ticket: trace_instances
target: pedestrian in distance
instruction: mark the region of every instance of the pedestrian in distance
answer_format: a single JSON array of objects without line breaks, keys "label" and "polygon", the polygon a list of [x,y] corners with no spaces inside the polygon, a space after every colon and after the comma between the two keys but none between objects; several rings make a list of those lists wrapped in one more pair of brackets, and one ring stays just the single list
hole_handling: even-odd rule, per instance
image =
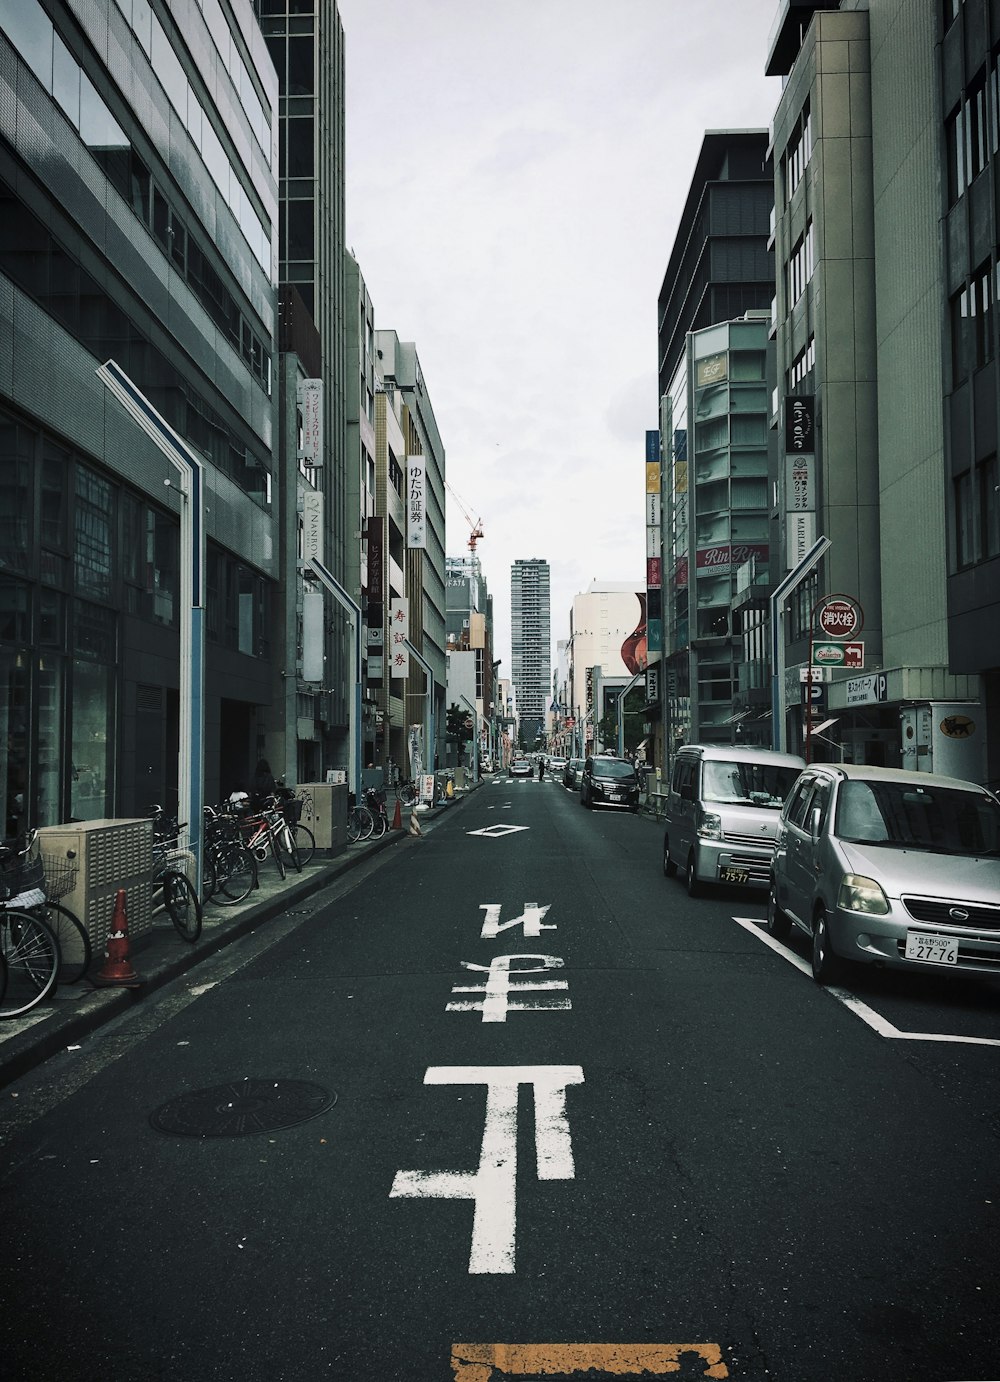
[{"label": "pedestrian in distance", "polygon": [[538,779],[540,783],[543,780],[544,772],[544,758],[539,757],[538,766]]},{"label": "pedestrian in distance", "polygon": [[267,760],[262,757],[258,763],[251,786],[254,797],[260,799],[274,795],[277,785]]}]

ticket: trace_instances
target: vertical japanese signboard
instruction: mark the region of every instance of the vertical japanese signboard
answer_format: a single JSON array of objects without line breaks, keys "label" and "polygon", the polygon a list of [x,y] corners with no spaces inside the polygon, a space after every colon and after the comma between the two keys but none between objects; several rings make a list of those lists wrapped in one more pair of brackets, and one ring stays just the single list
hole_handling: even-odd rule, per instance
[{"label": "vertical japanese signboard", "polygon": [[662,574],[661,477],[660,432],[651,428],[645,432],[646,503],[647,615],[647,656],[662,653],[662,609],[661,600]]},{"label": "vertical japanese signboard", "polygon": [[302,465],[307,468],[316,468],[322,466],[323,441],[324,437],[323,383],[321,379],[303,379],[297,386],[297,404],[302,420],[301,444],[297,454]]},{"label": "vertical japanese signboard", "polygon": [[412,549],[426,549],[426,480],[425,459],[423,455],[412,455],[407,457],[407,548]]},{"label": "vertical japanese signboard", "polygon": [[390,634],[388,656],[390,667],[390,675],[393,680],[405,679],[408,673],[409,657],[405,645],[409,632],[407,599],[394,599],[390,605]]},{"label": "vertical japanese signboard", "polygon": [[784,485],[785,535],[785,569],[794,569],[815,542],[817,501],[816,486],[815,426],[815,402],[813,396],[789,396],[784,399],[784,431],[785,453]]}]

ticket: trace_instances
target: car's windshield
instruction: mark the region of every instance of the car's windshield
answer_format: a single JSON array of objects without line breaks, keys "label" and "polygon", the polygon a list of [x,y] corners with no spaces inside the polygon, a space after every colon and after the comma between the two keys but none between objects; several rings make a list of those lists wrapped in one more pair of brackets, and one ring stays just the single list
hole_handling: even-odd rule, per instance
[{"label": "car's windshield", "polygon": [[592,772],[595,777],[620,779],[634,777],[634,768],[630,763],[613,759],[594,759]]},{"label": "car's windshield", "polygon": [[1000,805],[985,792],[887,781],[847,781],[840,787],[836,815],[836,832],[839,838],[857,843],[878,843],[973,856],[1000,854]]},{"label": "car's windshield", "polygon": [[702,796],[704,800],[724,804],[759,806],[780,810],[792,786],[800,773],[797,767],[744,761],[708,761],[703,764]]}]

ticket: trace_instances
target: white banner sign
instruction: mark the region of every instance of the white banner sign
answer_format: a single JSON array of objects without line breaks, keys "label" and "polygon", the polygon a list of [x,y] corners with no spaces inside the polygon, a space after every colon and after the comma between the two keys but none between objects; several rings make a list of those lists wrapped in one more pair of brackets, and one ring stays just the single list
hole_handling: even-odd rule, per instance
[{"label": "white banner sign", "polygon": [[298,457],[304,466],[316,468],[322,465],[324,420],[323,411],[323,383],[321,379],[307,379],[300,381],[297,387],[297,403],[302,419],[302,437]]},{"label": "white banner sign", "polygon": [[390,674],[393,679],[404,679],[408,676],[409,656],[404,645],[409,635],[408,614],[408,600],[404,599],[391,600],[390,609],[389,657],[390,665]]},{"label": "white banner sign", "polygon": [[786,544],[785,561],[786,569],[792,570],[799,565],[816,541],[816,514],[809,512],[786,514]]},{"label": "white banner sign", "polygon": [[814,512],[816,508],[815,475],[815,456],[810,454],[799,454],[785,456],[785,510],[790,513]]},{"label": "white banner sign", "polygon": [[324,594],[320,591],[303,593],[302,638],[302,679],[310,683],[322,683],[324,678]]},{"label": "white banner sign", "polygon": [[314,490],[306,490],[302,496],[302,505],[303,531],[302,548],[303,560],[308,561],[313,557],[320,562],[324,562],[324,494]]},{"label": "white banner sign", "polygon": [[426,549],[426,481],[425,458],[421,455],[407,456],[407,548],[412,549]]}]

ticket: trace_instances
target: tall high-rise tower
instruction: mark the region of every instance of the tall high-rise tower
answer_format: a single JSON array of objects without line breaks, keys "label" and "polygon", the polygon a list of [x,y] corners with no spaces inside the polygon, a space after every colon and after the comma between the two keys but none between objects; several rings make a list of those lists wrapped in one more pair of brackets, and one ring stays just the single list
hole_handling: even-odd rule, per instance
[{"label": "tall high-rise tower", "polygon": [[544,731],[548,696],[551,691],[550,610],[550,567],[544,559],[517,559],[511,569],[511,633],[512,679],[515,685],[521,727],[525,743],[530,747]]}]

